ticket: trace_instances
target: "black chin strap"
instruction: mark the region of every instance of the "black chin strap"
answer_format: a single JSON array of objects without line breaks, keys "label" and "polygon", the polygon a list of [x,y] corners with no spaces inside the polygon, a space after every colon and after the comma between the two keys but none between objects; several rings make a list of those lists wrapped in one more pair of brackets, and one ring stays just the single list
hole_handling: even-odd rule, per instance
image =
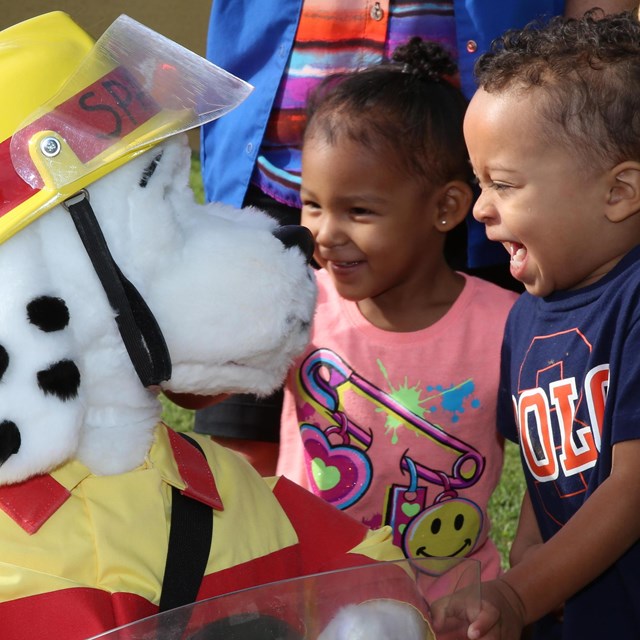
[{"label": "black chin strap", "polygon": [[132,363],[143,385],[147,387],[169,379],[171,375],[171,360],[164,338],[155,318],[141,295],[122,273],[112,256],[89,201],[89,196],[87,190],[82,190],[62,203],[69,212],[106,294],[110,304],[116,313],[116,321],[122,338]]}]

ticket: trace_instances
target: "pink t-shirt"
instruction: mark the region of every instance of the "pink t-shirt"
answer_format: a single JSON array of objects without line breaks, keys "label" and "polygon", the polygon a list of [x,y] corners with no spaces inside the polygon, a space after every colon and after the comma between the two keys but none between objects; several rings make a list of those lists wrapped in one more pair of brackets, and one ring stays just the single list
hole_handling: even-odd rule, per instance
[{"label": "pink t-shirt", "polygon": [[464,289],[447,314],[435,324],[417,332],[390,332],[373,327],[360,313],[356,304],[340,298],[325,271],[317,272],[319,295],[311,342],[290,372],[285,389],[278,474],[285,475],[372,528],[391,525],[395,542],[408,556],[471,557],[481,560],[483,579],[494,577],[500,572],[499,554],[488,536],[490,525],[485,508],[500,477],[504,450],[496,429],[496,408],[501,344],[507,313],[518,295],[466,274]]}]

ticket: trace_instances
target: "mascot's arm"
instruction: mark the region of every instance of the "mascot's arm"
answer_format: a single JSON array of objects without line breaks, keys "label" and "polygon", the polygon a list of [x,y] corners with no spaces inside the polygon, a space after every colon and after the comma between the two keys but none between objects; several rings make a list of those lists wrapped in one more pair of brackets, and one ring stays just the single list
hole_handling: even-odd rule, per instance
[{"label": "mascot's arm", "polygon": [[307,558],[309,573],[360,565],[379,560],[403,560],[402,552],[392,544],[390,528],[385,527],[372,532],[364,525],[285,477],[265,480],[274,484],[273,493],[286,513],[297,534],[300,546],[309,552]]}]

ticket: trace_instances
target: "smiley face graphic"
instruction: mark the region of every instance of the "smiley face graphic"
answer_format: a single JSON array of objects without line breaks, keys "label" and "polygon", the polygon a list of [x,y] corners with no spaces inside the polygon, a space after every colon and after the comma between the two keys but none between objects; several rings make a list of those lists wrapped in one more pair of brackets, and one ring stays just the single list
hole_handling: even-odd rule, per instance
[{"label": "smiley face graphic", "polygon": [[460,558],[468,555],[474,548],[482,529],[483,517],[482,512],[475,503],[461,498],[450,498],[435,504],[418,514],[408,525],[404,533],[403,542],[404,550],[407,557],[424,558]]}]

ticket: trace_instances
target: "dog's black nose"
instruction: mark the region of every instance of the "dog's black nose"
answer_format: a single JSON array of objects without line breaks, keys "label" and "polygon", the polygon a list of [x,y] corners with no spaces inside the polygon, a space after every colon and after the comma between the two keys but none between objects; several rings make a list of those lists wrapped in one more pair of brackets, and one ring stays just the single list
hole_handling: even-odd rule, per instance
[{"label": "dog's black nose", "polygon": [[281,241],[287,248],[298,247],[304,254],[308,263],[310,262],[313,256],[314,248],[314,240],[312,234],[306,227],[298,225],[285,225],[277,228],[273,231],[273,235]]},{"label": "dog's black nose", "polygon": [[18,452],[21,444],[21,439],[19,430],[15,423],[11,421],[5,420],[0,423],[0,464],[4,463],[10,456]]}]

